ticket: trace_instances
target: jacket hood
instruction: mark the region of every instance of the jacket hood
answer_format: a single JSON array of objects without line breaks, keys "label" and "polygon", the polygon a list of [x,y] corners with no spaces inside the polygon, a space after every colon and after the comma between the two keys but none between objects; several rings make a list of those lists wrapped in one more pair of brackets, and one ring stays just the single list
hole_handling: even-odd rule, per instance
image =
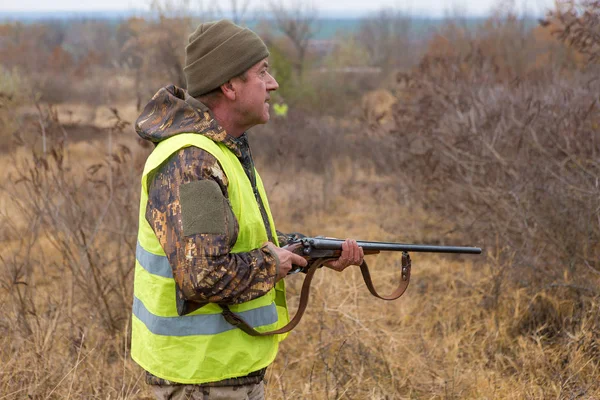
[{"label": "jacket hood", "polygon": [[222,142],[239,156],[239,151],[236,138],[229,135],[214,118],[208,107],[188,94],[185,90],[173,85],[170,85],[159,90],[145,107],[135,123],[135,130],[141,138],[156,144],[168,138],[181,133],[196,133],[204,135],[216,142]]}]

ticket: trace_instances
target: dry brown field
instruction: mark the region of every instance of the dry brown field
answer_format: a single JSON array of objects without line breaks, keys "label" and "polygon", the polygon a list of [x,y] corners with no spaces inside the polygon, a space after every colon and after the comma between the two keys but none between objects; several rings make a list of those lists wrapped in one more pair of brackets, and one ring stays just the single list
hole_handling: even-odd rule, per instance
[{"label": "dry brown field", "polygon": [[[308,309],[301,323],[281,345],[278,357],[267,373],[267,399],[600,399],[600,110],[598,106],[599,4],[582,1],[582,13],[554,11],[542,25],[529,33],[514,17],[488,20],[474,35],[451,23],[422,46],[420,59],[409,69],[388,68],[376,85],[350,77],[305,77],[306,91],[291,101],[290,116],[253,129],[249,136],[279,231],[397,242],[481,246],[482,256],[412,254],[412,278],[405,296],[388,303],[370,296],[356,267],[340,273],[324,269],[316,273]],[[83,74],[75,88],[51,99],[50,82],[11,66],[34,62],[8,50],[0,40],[0,168],[0,399],[152,399],[142,371],[129,357],[132,292],[141,169],[150,149],[139,142],[133,128],[141,100],[161,85],[155,74],[140,88],[140,75],[152,60],[114,71],[90,55],[74,67],[98,71],[98,75]],[[391,291],[399,278],[400,254],[385,254],[369,257],[376,287],[383,293]],[[288,276],[288,300],[293,313],[297,305],[302,276]],[[163,36],[127,46],[150,46],[181,34],[165,19]],[[60,67],[74,61],[56,50],[49,59]],[[143,21],[131,20],[126,32],[146,32]],[[16,41],[10,26],[0,32],[27,50],[31,43]],[[338,99],[334,113],[326,112],[330,99]],[[55,70],[56,84],[65,77]]]}]

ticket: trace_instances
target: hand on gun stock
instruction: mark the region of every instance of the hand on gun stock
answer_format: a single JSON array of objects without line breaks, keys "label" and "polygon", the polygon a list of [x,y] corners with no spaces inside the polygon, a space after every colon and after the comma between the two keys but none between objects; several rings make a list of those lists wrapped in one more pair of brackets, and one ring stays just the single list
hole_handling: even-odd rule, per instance
[{"label": "hand on gun stock", "polygon": [[[347,239],[343,241],[336,239],[341,242],[340,248],[337,252],[327,255],[329,260],[323,263],[323,265],[336,271],[340,272],[352,265],[359,266],[363,263],[364,257],[364,250],[359,246],[357,241],[352,239]],[[301,243],[296,242],[282,248],[284,249],[297,254],[303,254],[302,251],[303,248]],[[300,271],[306,272],[306,264],[301,265],[294,262],[290,273],[294,273]],[[310,254],[303,255],[304,260],[314,261]]]},{"label": "hand on gun stock", "polygon": [[362,248],[358,246],[357,241],[352,239],[347,239],[341,244],[342,250],[341,254],[338,259],[329,261],[324,264],[328,268],[341,272],[342,271],[349,266],[354,265],[358,266],[362,264],[364,256],[364,252]]},{"label": "hand on gun stock", "polygon": [[276,282],[284,278],[289,274],[291,270],[293,265],[297,267],[307,267],[308,263],[306,259],[299,255],[294,253],[289,250],[285,248],[279,248],[274,243],[268,242],[266,244],[269,251],[277,257],[279,261],[279,266],[277,275]]}]

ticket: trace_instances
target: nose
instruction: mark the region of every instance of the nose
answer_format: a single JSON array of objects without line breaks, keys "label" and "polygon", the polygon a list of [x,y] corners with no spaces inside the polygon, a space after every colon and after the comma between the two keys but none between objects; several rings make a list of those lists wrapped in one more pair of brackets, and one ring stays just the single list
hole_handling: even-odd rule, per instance
[{"label": "nose", "polygon": [[279,85],[275,78],[269,73],[268,72],[269,78],[269,79],[267,83],[267,90],[270,91],[274,91],[278,89],[279,87]]}]

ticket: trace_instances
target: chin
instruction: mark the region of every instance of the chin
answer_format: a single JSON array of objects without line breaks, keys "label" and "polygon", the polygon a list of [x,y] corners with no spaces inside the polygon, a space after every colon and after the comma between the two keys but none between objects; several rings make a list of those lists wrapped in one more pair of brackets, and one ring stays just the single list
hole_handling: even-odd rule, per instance
[{"label": "chin", "polygon": [[257,119],[255,123],[252,125],[262,125],[267,123],[270,119],[271,118],[259,118],[261,119]]},{"label": "chin", "polygon": [[267,123],[270,119],[270,114],[271,113],[267,112],[262,116],[261,121],[260,123],[263,124]]}]

